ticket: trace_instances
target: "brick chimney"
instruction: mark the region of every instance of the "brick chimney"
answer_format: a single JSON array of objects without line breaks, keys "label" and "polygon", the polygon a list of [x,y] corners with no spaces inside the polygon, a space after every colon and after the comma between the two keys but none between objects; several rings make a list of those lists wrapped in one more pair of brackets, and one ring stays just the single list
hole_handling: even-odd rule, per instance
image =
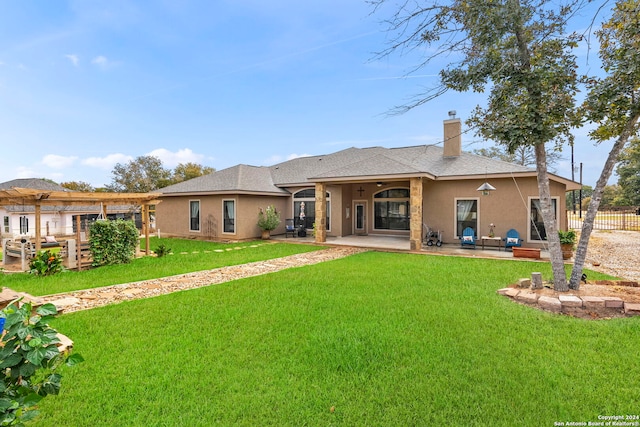
[{"label": "brick chimney", "polygon": [[444,121],[444,148],[443,157],[456,157],[460,156],[462,151],[461,146],[461,120],[455,117],[456,111],[450,111],[449,113],[450,119]]}]

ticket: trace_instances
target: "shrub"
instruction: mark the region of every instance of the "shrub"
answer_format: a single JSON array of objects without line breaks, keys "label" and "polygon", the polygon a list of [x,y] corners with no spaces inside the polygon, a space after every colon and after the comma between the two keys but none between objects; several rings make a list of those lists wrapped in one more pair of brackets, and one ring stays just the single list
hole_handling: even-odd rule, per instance
[{"label": "shrub", "polygon": [[169,254],[171,252],[171,248],[167,247],[164,243],[162,243],[158,245],[158,246],[154,251],[157,257],[162,257]]},{"label": "shrub", "polygon": [[61,375],[56,371],[64,364],[72,366],[83,361],[82,357],[77,354],[71,355],[70,351],[60,352],[56,345],[59,341],[57,334],[47,323],[58,312],[53,304],[46,304],[36,309],[34,316],[31,303],[23,303],[20,307],[14,302],[1,311],[3,316],[0,320],[6,330],[1,339],[0,346],[0,370],[2,378],[0,385],[0,426],[23,426],[25,421],[35,418],[39,412],[36,407],[37,403],[49,394],[58,395],[61,385]]},{"label": "shrub", "polygon": [[136,248],[139,242],[139,233],[133,221],[119,220],[112,221],[98,221],[92,224],[89,235],[90,250],[92,254],[92,266],[98,266],[129,263],[135,254]]},{"label": "shrub", "polygon": [[266,207],[266,209],[260,209],[258,216],[258,225],[262,230],[269,231],[274,230],[281,222],[279,214],[273,205],[271,205]]},{"label": "shrub", "polygon": [[29,266],[31,274],[38,276],[49,276],[64,271],[64,267],[62,263],[62,258],[59,253],[54,253],[49,250],[44,250],[38,252],[34,258],[30,260]]},{"label": "shrub", "polygon": [[577,236],[574,230],[569,230],[565,231],[559,230],[558,232],[561,245],[562,244],[569,244],[574,245],[576,240]]}]

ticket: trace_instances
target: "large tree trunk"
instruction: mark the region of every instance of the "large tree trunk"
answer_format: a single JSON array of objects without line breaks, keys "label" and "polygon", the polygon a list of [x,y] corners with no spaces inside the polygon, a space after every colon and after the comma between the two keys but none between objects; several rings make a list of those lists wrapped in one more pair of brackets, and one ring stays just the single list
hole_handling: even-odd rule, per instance
[{"label": "large tree trunk", "polygon": [[566,276],[556,221],[555,212],[552,205],[549,180],[547,170],[545,145],[542,143],[535,144],[536,166],[539,194],[542,213],[548,244],[553,276],[554,289],[561,292],[569,290],[566,278]]},{"label": "large tree trunk", "polygon": [[593,225],[602,197],[604,189],[612,173],[614,165],[617,163],[619,155],[632,133],[640,116],[637,114],[627,122],[623,131],[615,143],[610,152],[593,192],[587,212],[583,222],[581,233],[575,256],[574,264],[570,278],[569,287],[575,290],[579,290],[582,273],[587,253],[589,239],[593,229]]}]

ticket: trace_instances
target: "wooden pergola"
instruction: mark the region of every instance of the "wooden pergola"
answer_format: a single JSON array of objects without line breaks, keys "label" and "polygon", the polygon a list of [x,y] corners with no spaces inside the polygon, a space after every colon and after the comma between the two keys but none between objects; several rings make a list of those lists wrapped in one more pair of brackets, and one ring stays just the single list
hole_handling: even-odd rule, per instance
[{"label": "wooden pergola", "polygon": [[107,205],[130,205],[141,206],[143,232],[146,240],[146,255],[150,254],[149,241],[149,206],[158,204],[162,201],[157,198],[161,195],[157,193],[117,193],[93,192],[53,191],[13,187],[9,189],[0,189],[0,206],[9,206],[13,205],[34,206],[35,210],[35,241],[36,251],[41,250],[41,206],[101,206],[102,214],[106,219]]}]

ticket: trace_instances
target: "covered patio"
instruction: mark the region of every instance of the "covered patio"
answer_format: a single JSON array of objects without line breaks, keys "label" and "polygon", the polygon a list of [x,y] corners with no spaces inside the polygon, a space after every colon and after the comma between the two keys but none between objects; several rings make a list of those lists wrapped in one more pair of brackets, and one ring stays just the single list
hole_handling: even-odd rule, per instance
[{"label": "covered patio", "polygon": [[[411,250],[410,243],[408,236],[374,235],[351,235],[342,237],[334,237],[330,236],[326,237],[326,241],[320,244],[331,246],[346,246],[375,249],[383,250],[428,253],[442,255],[488,258],[509,259],[514,259],[513,253],[510,250],[505,252],[504,248],[489,247],[482,249],[479,245],[475,249],[463,248],[458,244],[444,244],[440,247],[423,245],[417,250]],[[287,237],[283,235],[272,236],[271,239],[281,241],[285,241],[291,243],[317,243],[312,234],[308,234],[307,237]],[[541,250],[541,259],[549,259],[549,255],[547,250]]]}]

